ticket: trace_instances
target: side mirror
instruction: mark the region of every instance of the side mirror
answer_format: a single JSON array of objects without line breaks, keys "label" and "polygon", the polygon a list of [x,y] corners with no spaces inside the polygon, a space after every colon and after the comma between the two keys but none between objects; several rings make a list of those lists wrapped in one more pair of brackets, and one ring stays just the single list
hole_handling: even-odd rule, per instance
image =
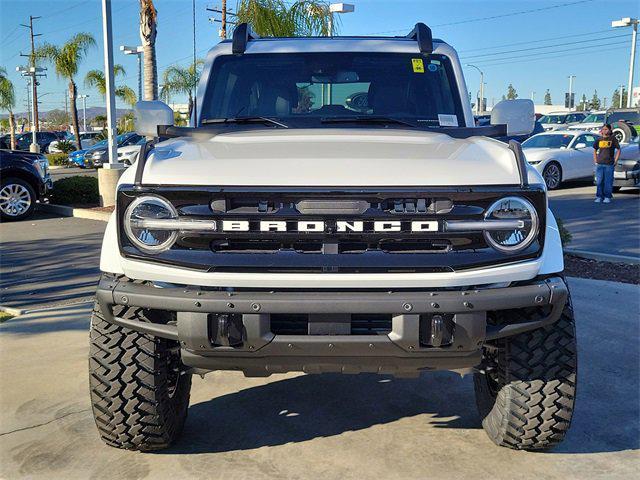
[{"label": "side mirror", "polygon": [[134,118],[135,130],[139,135],[149,137],[158,137],[158,125],[164,125],[172,126],[174,123],[174,113],[172,109],[162,101],[138,101],[134,108]]},{"label": "side mirror", "polygon": [[518,99],[514,100],[505,100],[498,103],[494,106],[491,112],[491,125],[496,125],[507,124],[507,135],[528,135],[533,131],[535,120],[534,105],[532,101],[528,99]]},{"label": "side mirror", "polygon": [[574,146],[574,149],[580,149],[585,148],[587,147],[586,143],[579,143]]}]

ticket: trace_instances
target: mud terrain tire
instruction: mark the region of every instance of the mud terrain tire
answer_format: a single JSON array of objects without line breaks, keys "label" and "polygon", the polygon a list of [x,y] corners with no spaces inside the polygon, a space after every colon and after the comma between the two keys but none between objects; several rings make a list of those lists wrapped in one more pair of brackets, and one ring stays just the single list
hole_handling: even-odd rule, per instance
[{"label": "mud terrain tire", "polygon": [[[570,426],[576,394],[577,357],[573,311],[569,300],[559,320],[552,325],[495,342],[493,346],[485,347],[486,373],[475,373],[474,378],[476,401],[485,432],[496,445],[522,450],[546,450],[561,442]],[[512,317],[518,313],[510,312],[510,321],[518,320]]]},{"label": "mud terrain tire", "polygon": [[[91,401],[95,421],[103,441],[111,446],[124,449],[145,451],[156,450],[168,447],[181,433],[187,414],[191,384],[191,375],[182,373],[183,368],[180,360],[177,342],[141,333],[109,323],[104,318],[97,302],[91,318],[89,367]],[[114,316],[156,323],[165,323],[169,313],[129,307],[114,307]]]}]

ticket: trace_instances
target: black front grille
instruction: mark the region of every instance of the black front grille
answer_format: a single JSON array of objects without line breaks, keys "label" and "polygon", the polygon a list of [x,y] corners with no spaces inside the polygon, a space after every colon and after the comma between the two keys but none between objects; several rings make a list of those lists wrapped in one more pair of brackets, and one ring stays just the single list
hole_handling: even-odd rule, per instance
[{"label": "black front grille", "polygon": [[[396,272],[400,273],[449,271],[517,261],[538,257],[543,247],[546,206],[544,190],[534,187],[474,187],[415,189],[343,189],[303,188],[286,190],[273,188],[157,187],[134,187],[125,185],[119,189],[118,210],[121,219],[128,204],[138,195],[148,193],[160,195],[171,201],[183,218],[216,220],[218,230],[205,233],[180,233],[178,240],[170,250],[150,257],[135,248],[120,231],[122,253],[126,256],[211,271],[266,272]],[[520,194],[536,206],[542,227],[539,239],[518,255],[498,252],[487,244],[481,231],[447,232],[443,226],[447,220],[483,220],[485,210],[500,197]],[[296,231],[299,221],[324,221],[324,231]],[[411,230],[413,221],[437,222],[439,230],[417,233]],[[223,221],[248,221],[249,231],[223,231]],[[260,221],[283,221],[287,231],[260,231]],[[400,222],[400,231],[375,231],[375,222]],[[362,230],[338,230],[338,222],[363,222]]]}]

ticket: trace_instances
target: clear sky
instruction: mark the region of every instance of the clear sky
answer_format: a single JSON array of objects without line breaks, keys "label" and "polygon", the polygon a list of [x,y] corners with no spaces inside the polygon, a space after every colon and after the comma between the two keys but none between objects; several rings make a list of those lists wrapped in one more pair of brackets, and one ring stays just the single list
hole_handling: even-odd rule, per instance
[{"label": "clear sky", "polygon": [[[498,101],[512,82],[521,98],[529,98],[534,91],[536,103],[541,103],[546,89],[550,89],[554,103],[561,103],[568,86],[568,75],[575,75],[574,87],[577,101],[584,92],[590,99],[595,89],[610,102],[612,93],[618,85],[627,83],[632,28],[611,29],[611,20],[640,16],[639,0],[502,0],[350,0],[356,6],[355,13],[341,15],[340,33],[346,35],[403,35],[419,20],[432,27],[435,37],[442,38],[456,48],[464,64],[473,63],[485,72],[487,102]],[[15,67],[25,61],[18,55],[29,51],[28,29],[18,25],[27,22],[30,15],[43,17],[34,21],[38,44],[44,40],[59,45],[75,33],[82,31],[92,33],[99,44],[82,65],[77,80],[80,93],[90,94],[87,106],[103,106],[104,102],[97,92],[84,87],[83,78],[88,69],[103,69],[101,15],[101,0],[0,0],[0,65],[6,68],[15,84],[19,105],[26,102],[25,81],[15,71]],[[190,63],[193,39],[191,0],[156,0],[158,19],[157,55],[160,75],[165,66],[176,63],[184,65]],[[138,0],[113,0],[115,60],[127,69],[126,78],[118,80],[137,90],[137,69],[135,57],[123,55],[118,49],[119,45],[138,45]],[[220,24],[208,21],[214,14],[205,9],[219,4],[218,0],[196,0],[196,49],[200,57],[219,40],[217,33]],[[63,108],[66,83],[50,69],[48,77],[41,80],[41,109]],[[479,73],[465,66],[466,82],[475,95],[479,85]],[[635,85],[640,81],[637,59]],[[235,6],[235,0],[228,0],[229,7]]]}]

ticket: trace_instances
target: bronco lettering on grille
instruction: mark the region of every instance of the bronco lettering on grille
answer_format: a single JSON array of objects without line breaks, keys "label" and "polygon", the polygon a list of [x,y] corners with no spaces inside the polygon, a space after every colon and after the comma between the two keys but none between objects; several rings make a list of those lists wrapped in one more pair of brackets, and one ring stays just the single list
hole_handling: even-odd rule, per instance
[{"label": "bronco lettering on grille", "polygon": [[412,232],[436,232],[440,229],[438,221],[403,221],[395,220],[366,222],[362,221],[307,221],[289,222],[282,220],[276,221],[272,220],[252,222],[245,220],[222,220],[222,232],[246,232],[250,231],[271,232],[337,232],[341,233],[386,232],[398,232],[410,230]]}]

